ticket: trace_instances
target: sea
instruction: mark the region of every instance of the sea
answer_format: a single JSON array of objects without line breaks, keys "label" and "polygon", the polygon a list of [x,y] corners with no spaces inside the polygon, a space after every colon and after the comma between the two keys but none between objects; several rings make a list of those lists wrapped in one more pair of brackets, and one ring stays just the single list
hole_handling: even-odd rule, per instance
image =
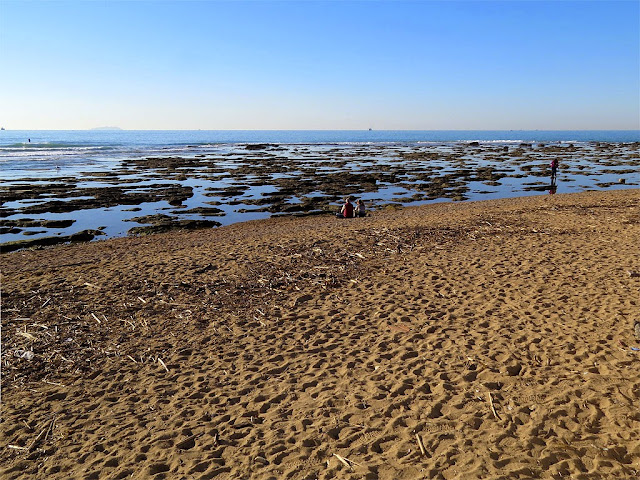
[{"label": "sea", "polygon": [[[71,196],[56,198],[56,193],[47,193],[35,198],[11,201],[6,193],[12,188],[26,188],[76,180],[78,187],[97,186],[118,186],[118,180],[96,182],[99,176],[122,171],[123,162],[151,158],[159,160],[175,158],[210,159],[208,169],[237,169],[260,159],[252,155],[251,145],[266,144],[279,147],[272,157],[288,157],[301,171],[332,172],[330,159],[354,157],[353,171],[378,171],[398,162],[398,155],[411,151],[439,152],[443,156],[431,165],[445,173],[464,168],[505,168],[506,161],[500,159],[499,149],[516,149],[523,145],[535,149],[540,146],[576,147],[578,151],[569,157],[557,193],[565,193],[604,188],[637,188],[639,183],[637,154],[640,130],[440,130],[416,131],[367,130],[248,130],[208,131],[204,130],[140,131],[103,129],[97,130],[0,130],[0,245],[11,241],[55,235],[68,235],[83,229],[99,228],[109,237],[127,235],[133,216],[161,214],[184,218],[202,218],[195,214],[182,215],[163,200],[142,205],[136,213],[128,213],[127,205],[60,213],[44,212],[36,215],[36,220],[73,219],[73,227],[53,229],[38,227],[8,228],[12,221],[34,217],[26,207],[55,200],[68,201]],[[284,174],[271,172],[272,185],[262,174],[264,184],[256,185],[255,174],[250,172],[243,177],[251,186],[233,198],[212,196],[211,190],[238,185],[222,177],[206,182],[207,172],[200,172],[193,178],[168,180],[150,170],[125,180],[129,187],[161,182],[170,183],[180,182],[192,189],[193,195],[182,207],[187,211],[213,204],[224,212],[215,219],[223,224],[270,217],[264,209],[238,208],[238,202],[249,203],[280,188],[278,184]],[[539,194],[543,187],[531,188],[521,174],[537,169],[535,162],[547,163],[546,157],[533,154],[520,161],[512,159],[509,167],[516,172],[497,182],[468,182],[465,201]],[[377,191],[363,198],[379,204],[389,201],[408,205],[451,200],[450,198],[407,200],[416,191],[405,178],[400,185],[379,183]],[[600,143],[613,144],[622,160],[617,161],[597,152]],[[458,151],[466,145],[479,145],[486,148],[485,154],[462,156]],[[298,178],[294,169],[287,173],[292,179],[303,178],[303,172]],[[289,203],[301,202],[300,198],[290,198]]]},{"label": "sea", "polygon": [[0,135],[0,181],[21,177],[26,172],[38,175],[46,174],[47,168],[75,167],[84,163],[90,165],[96,162],[153,156],[193,156],[219,152],[225,147],[232,147],[239,144],[264,143],[318,145],[378,144],[382,145],[474,142],[515,144],[525,142],[543,143],[556,142],[573,143],[596,142],[614,142],[619,143],[640,142],[640,130],[430,130],[426,131],[410,130],[242,130],[215,131],[197,130],[143,131],[122,130],[1,130]]}]

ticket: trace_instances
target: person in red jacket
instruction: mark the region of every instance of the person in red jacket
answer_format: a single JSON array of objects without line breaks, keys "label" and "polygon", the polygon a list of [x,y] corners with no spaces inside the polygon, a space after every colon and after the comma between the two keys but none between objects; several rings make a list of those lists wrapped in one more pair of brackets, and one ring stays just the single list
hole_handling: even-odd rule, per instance
[{"label": "person in red jacket", "polygon": [[351,202],[352,198],[350,197],[346,197],[345,202],[342,206],[340,213],[337,214],[337,217],[342,218],[353,218],[354,214],[354,208],[352,203]]},{"label": "person in red jacket", "polygon": [[551,184],[554,185],[556,184],[557,176],[558,165],[559,163],[557,158],[553,158],[551,162],[550,161],[551,175]]}]

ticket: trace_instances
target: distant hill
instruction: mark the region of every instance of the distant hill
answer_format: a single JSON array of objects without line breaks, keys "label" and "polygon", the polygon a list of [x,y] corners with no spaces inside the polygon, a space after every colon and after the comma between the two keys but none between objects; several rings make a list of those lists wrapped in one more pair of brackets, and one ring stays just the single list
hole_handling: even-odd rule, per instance
[{"label": "distant hill", "polygon": [[123,130],[119,127],[107,126],[103,127],[99,127],[90,129],[93,130],[107,130],[116,131]]}]

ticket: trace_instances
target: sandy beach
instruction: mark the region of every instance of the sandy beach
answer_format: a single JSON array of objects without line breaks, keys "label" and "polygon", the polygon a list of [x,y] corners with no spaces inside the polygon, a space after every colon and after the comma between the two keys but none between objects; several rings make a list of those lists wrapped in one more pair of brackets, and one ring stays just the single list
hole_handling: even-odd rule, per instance
[{"label": "sandy beach", "polygon": [[383,209],[366,218],[339,220],[329,215],[273,218],[212,229],[134,237],[2,254],[2,412],[0,426],[0,476],[4,479],[338,479],[636,478],[640,473],[640,340],[634,336],[634,321],[640,321],[640,189],[633,189]]}]

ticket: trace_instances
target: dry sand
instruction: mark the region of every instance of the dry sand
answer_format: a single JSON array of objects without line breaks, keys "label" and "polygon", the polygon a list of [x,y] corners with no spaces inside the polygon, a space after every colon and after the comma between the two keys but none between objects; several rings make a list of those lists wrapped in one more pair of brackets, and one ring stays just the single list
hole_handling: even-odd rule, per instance
[{"label": "dry sand", "polygon": [[[602,478],[636,478],[640,469],[640,350],[633,332],[633,320],[640,320],[640,189],[430,206],[375,213],[373,217],[341,221],[331,217],[281,218],[209,230],[123,239],[2,255],[2,421],[0,425],[0,474],[1,478],[72,479],[239,479]],[[22,351],[34,351],[34,359],[18,358]]]}]

